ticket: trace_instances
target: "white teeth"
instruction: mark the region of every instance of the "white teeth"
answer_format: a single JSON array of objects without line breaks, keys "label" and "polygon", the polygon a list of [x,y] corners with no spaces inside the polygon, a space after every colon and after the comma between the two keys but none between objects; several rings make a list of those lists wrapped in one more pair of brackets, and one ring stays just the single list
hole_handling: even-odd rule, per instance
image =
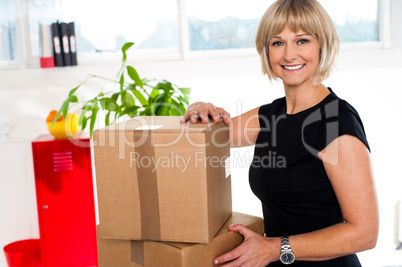
[{"label": "white teeth", "polygon": [[303,64],[299,64],[301,65],[291,66],[285,66],[283,67],[287,70],[296,70],[301,68],[305,65]]}]

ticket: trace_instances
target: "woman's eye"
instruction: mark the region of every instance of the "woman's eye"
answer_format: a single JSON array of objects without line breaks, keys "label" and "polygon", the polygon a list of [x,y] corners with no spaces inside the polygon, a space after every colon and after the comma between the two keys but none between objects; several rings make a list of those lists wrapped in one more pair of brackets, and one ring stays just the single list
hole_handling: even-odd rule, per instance
[{"label": "woman's eye", "polygon": [[272,46],[279,46],[283,45],[283,43],[278,41],[274,42],[273,41]]},{"label": "woman's eye", "polygon": [[297,42],[300,44],[305,44],[309,42],[307,39],[302,39]]}]

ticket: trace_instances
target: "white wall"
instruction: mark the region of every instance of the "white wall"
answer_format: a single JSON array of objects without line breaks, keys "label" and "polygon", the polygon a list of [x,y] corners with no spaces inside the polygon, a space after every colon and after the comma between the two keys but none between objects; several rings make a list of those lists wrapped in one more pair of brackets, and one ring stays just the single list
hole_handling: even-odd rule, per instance
[{"label": "white wall", "polygon": [[[0,247],[17,240],[39,236],[38,229],[32,160],[30,142],[40,134],[47,133],[45,120],[50,110],[59,108],[69,90],[85,79],[87,74],[105,75],[113,79],[120,64],[106,64],[85,65],[74,67],[47,69],[0,70],[0,121],[9,123],[10,131],[0,143]],[[372,150],[373,164],[380,206],[381,223],[380,234],[377,247],[373,250],[359,254],[364,266],[386,266],[402,264],[402,251],[396,251],[395,213],[394,209],[398,200],[402,199],[402,175],[400,170],[402,143],[398,141],[402,131],[402,115],[400,111],[402,104],[402,86],[400,82],[402,75],[402,50],[342,50],[336,71],[325,84],[331,87],[340,97],[349,101],[359,112],[365,125],[367,134]],[[181,86],[191,87],[193,100],[205,100],[226,108],[233,116],[284,95],[280,84],[271,84],[261,75],[258,56],[219,59],[205,59],[182,61],[133,63],[142,77],[166,78]],[[249,188],[247,164],[239,165],[232,168],[233,194],[233,210],[242,212],[262,216],[260,204]],[[88,97],[104,87],[104,82],[92,80],[82,90],[82,97]],[[232,149],[232,155],[240,158],[245,157],[251,160],[252,148]],[[6,266],[4,255],[0,252],[0,267]]]}]

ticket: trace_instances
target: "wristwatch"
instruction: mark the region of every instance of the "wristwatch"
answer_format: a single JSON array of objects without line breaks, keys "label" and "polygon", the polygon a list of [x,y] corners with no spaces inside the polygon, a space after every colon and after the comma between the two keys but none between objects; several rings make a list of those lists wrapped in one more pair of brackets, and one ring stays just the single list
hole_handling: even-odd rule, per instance
[{"label": "wristwatch", "polygon": [[289,237],[287,236],[282,236],[281,239],[281,253],[279,258],[282,263],[287,265],[292,264],[295,260],[295,256],[290,246],[289,239]]}]

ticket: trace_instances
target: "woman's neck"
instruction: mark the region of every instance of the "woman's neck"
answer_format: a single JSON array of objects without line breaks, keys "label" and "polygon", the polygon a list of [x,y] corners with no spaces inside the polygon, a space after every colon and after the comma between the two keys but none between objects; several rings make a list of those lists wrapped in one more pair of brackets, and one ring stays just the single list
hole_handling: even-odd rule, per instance
[{"label": "woman's neck", "polygon": [[311,85],[309,86],[301,86],[295,87],[289,86],[285,86],[285,92],[287,108],[286,113],[289,114],[295,114],[302,111],[314,106],[322,101],[325,97],[329,95],[330,93],[329,89],[322,84],[316,86]]}]

